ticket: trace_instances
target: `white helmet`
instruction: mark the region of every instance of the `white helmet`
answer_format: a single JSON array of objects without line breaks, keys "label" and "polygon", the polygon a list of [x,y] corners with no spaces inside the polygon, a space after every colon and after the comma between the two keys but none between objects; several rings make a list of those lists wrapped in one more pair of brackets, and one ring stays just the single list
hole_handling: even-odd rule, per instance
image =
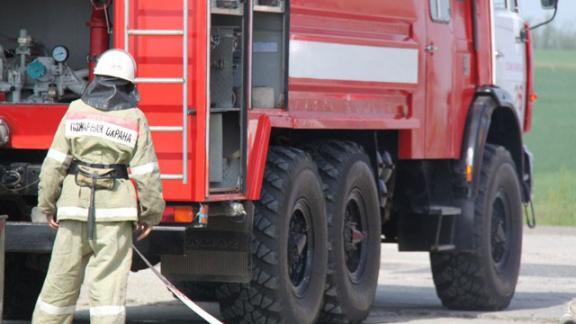
[{"label": "white helmet", "polygon": [[133,57],[128,53],[122,50],[112,49],[103,53],[100,57],[95,68],[94,73],[95,75],[104,76],[110,76],[129,81],[133,83],[135,82],[136,63]]}]

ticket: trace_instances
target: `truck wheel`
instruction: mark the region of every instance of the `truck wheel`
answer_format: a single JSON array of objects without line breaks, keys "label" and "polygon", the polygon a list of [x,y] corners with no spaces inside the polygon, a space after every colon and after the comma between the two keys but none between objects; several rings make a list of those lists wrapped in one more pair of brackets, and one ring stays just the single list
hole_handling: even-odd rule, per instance
[{"label": "truck wheel", "polygon": [[486,145],[481,171],[479,189],[475,205],[474,233],[473,237],[475,250],[471,252],[442,252],[430,254],[433,277],[437,293],[445,306],[452,309],[465,310],[501,310],[508,306],[514,294],[520,266],[522,235],[522,216],[520,187],[514,162],[506,149],[500,146]]},{"label": "truck wheel", "polygon": [[359,323],[368,316],[374,297],[377,286],[380,261],[380,236],[381,222],[378,196],[374,175],[370,166],[370,161],[363,148],[354,142],[332,141],[310,147],[310,152],[317,163],[324,183],[328,219],[329,255],[327,285],[324,297],[325,298],[320,321],[332,323]]},{"label": "truck wheel", "polygon": [[282,147],[271,147],[268,156],[268,161],[263,184],[261,199],[255,203],[253,242],[252,249],[253,275],[250,284],[223,284],[218,291],[222,315],[227,323],[313,323],[318,316],[322,302],[322,295],[325,287],[327,256],[327,231],[325,206],[320,178],[315,164],[308,154],[298,149]]},{"label": "truck wheel", "polygon": [[47,272],[47,265],[50,255],[43,255],[33,256],[20,253],[7,253],[5,260],[5,271],[4,307],[3,318],[14,320],[30,320]]}]

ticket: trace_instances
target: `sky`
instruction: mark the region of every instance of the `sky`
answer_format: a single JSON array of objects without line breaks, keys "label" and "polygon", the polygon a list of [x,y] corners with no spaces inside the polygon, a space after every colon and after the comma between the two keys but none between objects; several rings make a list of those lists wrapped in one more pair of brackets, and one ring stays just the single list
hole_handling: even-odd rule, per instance
[{"label": "sky", "polygon": [[[553,23],[556,27],[569,28],[576,30],[576,0],[559,0],[559,9],[557,17]],[[520,0],[521,11],[524,17],[529,18],[534,23],[538,22],[552,14],[553,10],[545,10],[541,8],[540,0]]]}]

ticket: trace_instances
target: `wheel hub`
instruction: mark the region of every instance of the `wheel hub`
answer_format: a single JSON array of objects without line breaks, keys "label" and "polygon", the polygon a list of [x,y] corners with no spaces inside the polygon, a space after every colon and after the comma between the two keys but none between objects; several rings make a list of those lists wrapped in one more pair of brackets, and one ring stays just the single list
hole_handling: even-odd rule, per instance
[{"label": "wheel hub", "polygon": [[302,296],[307,287],[310,277],[313,245],[312,238],[311,221],[310,214],[304,203],[297,205],[291,216],[289,226],[287,254],[288,260],[288,271],[289,277],[293,285],[294,290],[297,296]]},{"label": "wheel hub", "polygon": [[506,201],[500,191],[493,202],[491,229],[491,239],[492,255],[493,261],[497,264],[501,263],[504,260],[508,250],[508,246],[507,229],[508,213]]},{"label": "wheel hub", "polygon": [[351,227],[352,235],[352,237],[351,237],[353,245],[357,245],[363,241],[365,237],[364,233],[360,232],[357,228],[357,226],[356,224],[352,224],[354,225],[352,229]]},{"label": "wheel hub", "polygon": [[367,236],[366,229],[365,216],[361,211],[357,199],[350,199],[346,207],[344,218],[343,238],[346,263],[349,273],[349,274],[354,281],[360,277],[365,263],[364,257],[366,252],[366,240]]}]

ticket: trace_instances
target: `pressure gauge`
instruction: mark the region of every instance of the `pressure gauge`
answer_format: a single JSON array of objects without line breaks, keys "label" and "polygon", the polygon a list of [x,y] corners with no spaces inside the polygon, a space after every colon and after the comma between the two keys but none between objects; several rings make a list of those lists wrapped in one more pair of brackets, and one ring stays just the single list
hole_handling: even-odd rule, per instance
[{"label": "pressure gauge", "polygon": [[62,63],[66,61],[69,57],[69,53],[68,49],[64,46],[57,46],[53,48],[52,53],[52,58],[58,63]]}]

